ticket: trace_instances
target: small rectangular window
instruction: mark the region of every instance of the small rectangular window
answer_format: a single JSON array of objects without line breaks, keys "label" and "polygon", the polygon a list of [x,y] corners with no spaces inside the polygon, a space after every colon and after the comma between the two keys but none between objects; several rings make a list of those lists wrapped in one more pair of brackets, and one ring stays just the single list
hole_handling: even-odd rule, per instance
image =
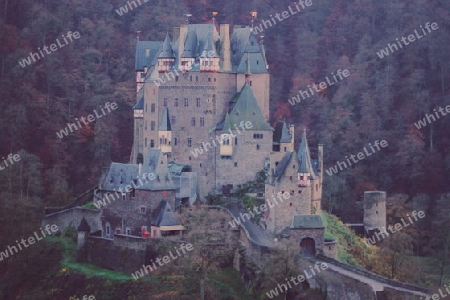
[{"label": "small rectangular window", "polygon": [[204,127],[205,125],[205,121],[204,117],[200,117],[200,127]]},{"label": "small rectangular window", "polygon": [[151,129],[149,130],[154,131],[155,131],[155,127],[156,125],[155,121],[151,121]]},{"label": "small rectangular window", "polygon": [[187,140],[187,145],[188,147],[192,147],[192,138],[189,137]]},{"label": "small rectangular window", "polygon": [[141,214],[145,214],[146,212],[146,207],[144,206],[140,206],[140,212]]},{"label": "small rectangular window", "polygon": [[237,162],[234,162],[234,167],[237,167]]},{"label": "small rectangular window", "polygon": [[199,107],[200,107],[200,102],[201,102],[200,98],[196,98],[196,106]]},{"label": "small rectangular window", "polygon": [[163,102],[163,106],[166,107],[167,107],[168,103],[168,98],[164,98]]},{"label": "small rectangular window", "polygon": [[156,107],[155,103],[151,103],[151,113],[155,113],[155,107]]},{"label": "small rectangular window", "polygon": [[192,117],[191,120],[191,126],[195,126],[196,125],[196,121],[195,117]]},{"label": "small rectangular window", "polygon": [[188,101],[189,103],[188,98],[184,98],[184,106],[187,107],[188,107]]},{"label": "small rectangular window", "polygon": [[174,107],[178,107],[179,103],[178,101],[180,100],[178,98],[174,98]]}]

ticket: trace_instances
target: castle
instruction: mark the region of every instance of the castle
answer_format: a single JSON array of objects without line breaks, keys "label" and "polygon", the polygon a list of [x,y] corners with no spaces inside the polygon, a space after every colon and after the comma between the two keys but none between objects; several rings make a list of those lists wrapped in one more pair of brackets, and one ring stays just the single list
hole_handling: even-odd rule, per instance
[{"label": "castle", "polygon": [[[294,125],[288,126],[285,121],[278,121],[273,128],[269,123],[269,74],[264,48],[248,26],[235,26],[230,34],[229,24],[213,24],[187,24],[175,29],[172,43],[168,33],[163,42],[137,40],[136,53],[136,76],[137,98],[134,108],[134,143],[129,163],[112,163],[101,178],[93,198],[97,211],[86,211],[76,208],[72,215],[74,225],[79,224],[79,259],[114,269],[122,269],[104,258],[96,244],[113,253],[133,250],[136,261],[145,261],[153,239],[164,237],[174,241],[181,236],[185,229],[174,213],[183,205],[189,205],[209,194],[228,194],[248,182],[254,181],[257,173],[263,171],[268,175],[265,184],[265,199],[288,193],[289,199],[268,208],[262,221],[268,237],[292,237],[299,241],[303,254],[312,255],[324,252],[324,226],[320,216],[323,178],[323,148],[319,144],[317,161],[311,158],[305,129],[297,150],[294,143]],[[48,221],[59,216],[55,214],[48,216]],[[129,261],[129,267],[134,266],[135,261]]]}]

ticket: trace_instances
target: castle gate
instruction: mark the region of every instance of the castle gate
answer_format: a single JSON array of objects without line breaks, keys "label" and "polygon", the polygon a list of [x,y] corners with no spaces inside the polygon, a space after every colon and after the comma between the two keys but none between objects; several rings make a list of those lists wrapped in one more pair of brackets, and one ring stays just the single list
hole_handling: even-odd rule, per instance
[{"label": "castle gate", "polygon": [[301,256],[310,257],[314,257],[316,253],[315,244],[315,243],[314,239],[310,238],[305,238],[301,240],[300,245],[300,254]]}]

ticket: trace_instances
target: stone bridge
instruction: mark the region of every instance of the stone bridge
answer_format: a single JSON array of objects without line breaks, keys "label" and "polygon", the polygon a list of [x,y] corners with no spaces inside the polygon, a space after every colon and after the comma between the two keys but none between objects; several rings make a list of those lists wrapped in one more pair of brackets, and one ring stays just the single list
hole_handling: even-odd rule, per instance
[{"label": "stone bridge", "polygon": [[[317,263],[327,263],[329,268],[307,281],[311,288],[318,288],[325,292],[328,300],[416,300],[425,299],[429,290],[419,286],[398,281],[387,278],[363,269],[352,266],[322,255],[316,257],[306,258],[302,258],[303,263],[299,267],[299,275],[309,266],[313,266]],[[263,229],[249,221],[241,222],[240,228],[241,234],[240,239],[241,243],[246,249],[246,255],[251,258],[256,265],[261,265],[266,255],[273,251],[274,247],[273,241],[265,234]],[[229,209],[218,206],[214,206],[226,211],[238,220],[240,211],[236,202],[232,202]]]}]

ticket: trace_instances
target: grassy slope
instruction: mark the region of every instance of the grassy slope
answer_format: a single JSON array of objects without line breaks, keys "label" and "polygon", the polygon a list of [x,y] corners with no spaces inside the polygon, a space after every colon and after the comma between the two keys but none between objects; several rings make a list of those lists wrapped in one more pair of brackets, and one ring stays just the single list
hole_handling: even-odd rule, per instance
[{"label": "grassy slope", "polygon": [[359,237],[337,217],[324,211],[322,211],[321,215],[323,219],[325,227],[325,238],[338,240],[339,243],[338,248],[338,260],[355,266],[364,267],[369,256],[369,248],[363,243],[363,239]]}]

